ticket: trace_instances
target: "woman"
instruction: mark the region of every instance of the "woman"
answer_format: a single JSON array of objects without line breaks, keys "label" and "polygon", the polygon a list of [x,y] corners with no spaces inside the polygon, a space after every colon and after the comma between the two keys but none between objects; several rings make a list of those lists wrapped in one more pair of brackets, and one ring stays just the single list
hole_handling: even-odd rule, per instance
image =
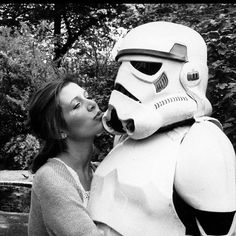
[{"label": "woman", "polygon": [[31,197],[31,205],[29,217],[28,236],[58,235],[62,236],[83,235],[104,235],[97,228],[87,212],[86,207],[92,178],[94,169],[91,163],[91,158],[93,151],[93,143],[95,136],[103,131],[101,119],[103,115],[95,101],[91,100],[86,91],[78,85],[78,80],[73,76],[67,75],[62,79],[56,80],[48,83],[36,92],[31,101],[29,111],[29,123],[36,136],[44,141],[43,148],[34,161],[32,170],[35,174],[33,182]]}]

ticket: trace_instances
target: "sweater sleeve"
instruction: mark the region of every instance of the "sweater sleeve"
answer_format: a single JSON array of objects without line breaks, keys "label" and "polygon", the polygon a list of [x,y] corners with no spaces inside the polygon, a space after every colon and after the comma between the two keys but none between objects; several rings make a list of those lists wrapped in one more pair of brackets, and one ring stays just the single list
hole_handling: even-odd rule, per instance
[{"label": "sweater sleeve", "polygon": [[104,234],[100,233],[96,226],[90,217],[87,211],[83,205],[78,191],[75,186],[57,173],[52,169],[48,168],[39,175],[37,179],[35,179],[33,188],[40,202],[43,219],[49,235],[72,236],[99,236]]}]

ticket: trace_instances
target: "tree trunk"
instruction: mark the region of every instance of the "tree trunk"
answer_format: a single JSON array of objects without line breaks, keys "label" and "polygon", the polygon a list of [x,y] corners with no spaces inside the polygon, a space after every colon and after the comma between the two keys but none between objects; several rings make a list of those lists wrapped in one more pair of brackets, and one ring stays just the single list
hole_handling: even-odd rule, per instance
[{"label": "tree trunk", "polygon": [[60,67],[62,55],[61,54],[61,46],[62,48],[61,41],[61,29],[62,17],[62,13],[65,9],[65,4],[55,3],[54,12],[54,35],[55,39],[54,48],[54,57],[53,61],[54,61],[57,67]]}]

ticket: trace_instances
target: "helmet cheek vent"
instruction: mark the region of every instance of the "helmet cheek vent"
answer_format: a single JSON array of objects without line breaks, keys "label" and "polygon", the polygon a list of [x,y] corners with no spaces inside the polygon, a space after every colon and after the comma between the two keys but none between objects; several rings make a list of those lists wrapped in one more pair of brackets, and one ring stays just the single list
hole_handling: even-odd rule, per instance
[{"label": "helmet cheek vent", "polygon": [[160,69],[162,67],[162,63],[153,62],[137,61],[130,61],[131,65],[137,70],[142,73],[146,74],[147,75],[153,75],[157,73]]}]

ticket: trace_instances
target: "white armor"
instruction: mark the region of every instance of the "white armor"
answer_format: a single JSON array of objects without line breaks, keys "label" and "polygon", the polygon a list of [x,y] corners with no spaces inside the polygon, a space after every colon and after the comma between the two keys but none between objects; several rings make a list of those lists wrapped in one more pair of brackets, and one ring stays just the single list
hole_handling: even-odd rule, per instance
[{"label": "white armor", "polygon": [[[205,95],[207,86],[208,75],[207,60],[207,50],[205,42],[197,32],[185,26],[166,22],[152,22],[137,27],[130,31],[125,37],[117,56],[117,60],[121,62],[115,83],[115,88],[112,92],[109,102],[109,107],[103,118],[104,127],[112,133],[126,138],[116,145],[96,170],[92,183],[88,208],[93,220],[100,224],[106,235],[143,236],[181,236],[186,235],[185,228],[177,213],[172,199],[174,187],[187,204],[198,210],[217,212],[230,212],[236,210],[236,186],[235,153],[231,143],[222,131],[220,123],[214,119],[207,116],[211,114],[211,106]],[[235,235],[235,218],[228,235]],[[200,231],[204,236],[204,231],[196,219]],[[194,124],[185,122],[195,120]]]}]

